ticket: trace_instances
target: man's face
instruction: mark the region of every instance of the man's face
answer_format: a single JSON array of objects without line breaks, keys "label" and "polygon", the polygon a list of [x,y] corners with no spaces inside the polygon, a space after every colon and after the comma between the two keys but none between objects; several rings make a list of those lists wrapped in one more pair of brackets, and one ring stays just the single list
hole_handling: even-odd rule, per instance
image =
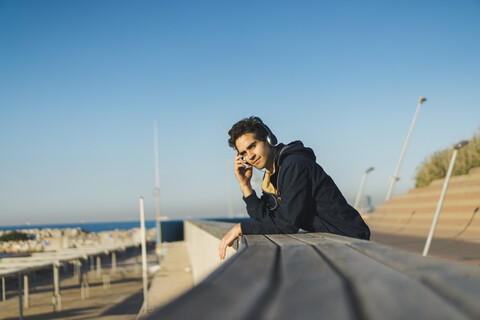
[{"label": "man's face", "polygon": [[244,159],[248,163],[252,165],[258,169],[262,169],[266,167],[271,170],[273,169],[273,165],[272,152],[265,142],[256,139],[254,133],[246,133],[238,138],[235,143],[238,152]]}]

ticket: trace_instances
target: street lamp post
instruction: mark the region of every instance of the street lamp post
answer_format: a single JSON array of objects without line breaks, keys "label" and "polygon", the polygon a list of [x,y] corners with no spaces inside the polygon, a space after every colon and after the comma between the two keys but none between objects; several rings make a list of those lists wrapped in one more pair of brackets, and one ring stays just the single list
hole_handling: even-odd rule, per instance
[{"label": "street lamp post", "polygon": [[371,167],[367,169],[364,174],[360,187],[355,201],[354,208],[358,210],[359,203],[362,195],[368,173],[369,173],[374,170],[374,167]]},{"label": "street lamp post", "polygon": [[[159,171],[159,167],[158,146],[158,142],[157,123],[158,122],[154,121],[154,150],[155,172],[155,188],[156,210],[156,247],[159,248],[162,242],[161,229],[161,223],[160,202],[160,192]],[[159,260],[160,263],[160,257]]]},{"label": "street lamp post", "polygon": [[410,139],[417,117],[422,105],[427,99],[425,97],[421,97],[420,96],[418,105],[412,122],[405,142],[401,153],[399,161],[396,168],[393,176],[391,179],[391,183],[385,200],[388,201],[391,199],[395,182],[399,179],[398,175],[404,155]]},{"label": "street lamp post", "polygon": [[144,198],[140,196],[139,206],[140,204],[140,221],[141,241],[142,263],[142,267],[143,289],[143,311],[145,314],[148,313],[149,306],[148,303],[148,273],[146,245],[146,231],[145,226],[144,203]]},{"label": "street lamp post", "polygon": [[447,173],[443,187],[442,191],[437,207],[427,240],[423,252],[423,256],[427,256],[436,226],[439,216],[443,203],[450,179],[452,173],[458,150],[467,145],[469,141],[463,140],[455,145],[453,153]]}]

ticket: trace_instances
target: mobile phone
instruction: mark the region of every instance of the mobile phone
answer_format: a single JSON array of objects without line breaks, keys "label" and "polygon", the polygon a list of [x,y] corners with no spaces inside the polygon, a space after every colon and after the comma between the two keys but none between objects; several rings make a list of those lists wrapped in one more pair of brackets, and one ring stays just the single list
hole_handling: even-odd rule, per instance
[{"label": "mobile phone", "polygon": [[251,165],[243,158],[245,157],[241,157],[240,160],[247,162],[243,165],[247,168]]}]

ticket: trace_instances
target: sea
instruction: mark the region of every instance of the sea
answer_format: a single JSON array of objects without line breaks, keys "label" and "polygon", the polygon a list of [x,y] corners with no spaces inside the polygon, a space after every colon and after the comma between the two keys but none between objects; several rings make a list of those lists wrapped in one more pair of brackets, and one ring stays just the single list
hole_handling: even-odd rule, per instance
[{"label": "sea", "polygon": [[[0,230],[7,231],[26,229],[44,229],[48,228],[53,229],[80,228],[86,231],[93,232],[120,230],[129,230],[133,228],[140,228],[140,221],[118,221],[114,222],[102,222],[84,223],[80,222],[76,223],[50,224],[30,225],[0,226]],[[161,228],[162,242],[166,242],[179,241],[183,240],[183,220],[163,220],[161,223]],[[226,218],[208,218],[204,220],[211,220],[229,222],[237,222],[244,221],[244,218],[236,218],[232,219]],[[145,229],[156,228],[156,220],[145,220]]]},{"label": "sea", "polygon": [[[36,224],[9,226],[0,226],[0,230],[9,231],[27,229],[55,229],[78,228],[90,232],[112,231],[117,230],[129,230],[135,228],[140,228],[140,221],[116,221],[114,222],[104,222],[84,223],[80,222],[76,223],[48,224],[44,224],[34,225]],[[166,242],[179,241],[183,240],[183,220],[166,220],[161,222],[161,226],[162,242]],[[146,229],[156,228],[156,220],[146,220],[145,225]]]},{"label": "sea", "polygon": [[[80,228],[86,231],[94,232],[109,231],[118,229],[119,230],[128,230],[134,228],[140,228],[140,221],[118,221],[114,222],[103,222],[85,223],[81,222],[75,223],[51,224],[29,224],[10,226],[0,226],[0,230],[8,231],[9,230],[32,229],[47,229],[45,228],[54,229]],[[145,227],[148,229],[156,227],[156,220],[150,220],[145,222]],[[167,221],[162,221],[162,223],[167,223],[177,221],[184,221],[182,220],[169,220]]]}]

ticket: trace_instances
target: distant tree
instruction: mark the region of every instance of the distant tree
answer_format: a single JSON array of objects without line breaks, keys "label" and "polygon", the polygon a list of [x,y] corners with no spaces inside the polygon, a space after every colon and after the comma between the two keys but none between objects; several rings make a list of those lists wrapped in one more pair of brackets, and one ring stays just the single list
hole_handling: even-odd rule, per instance
[{"label": "distant tree", "polygon": [[[417,168],[417,172],[415,178],[416,182],[415,187],[421,187],[428,186],[433,180],[445,178],[452,155],[453,151],[453,147],[436,152],[423,161],[421,165]],[[455,176],[468,174],[469,170],[475,167],[480,167],[480,130],[479,133],[474,134],[473,138],[469,140],[469,144],[461,149],[459,150],[452,175]]]},{"label": "distant tree", "polygon": [[10,231],[12,232],[8,232],[0,236],[0,242],[13,241],[21,241],[28,240],[30,239],[28,235],[24,233],[16,231]]}]

